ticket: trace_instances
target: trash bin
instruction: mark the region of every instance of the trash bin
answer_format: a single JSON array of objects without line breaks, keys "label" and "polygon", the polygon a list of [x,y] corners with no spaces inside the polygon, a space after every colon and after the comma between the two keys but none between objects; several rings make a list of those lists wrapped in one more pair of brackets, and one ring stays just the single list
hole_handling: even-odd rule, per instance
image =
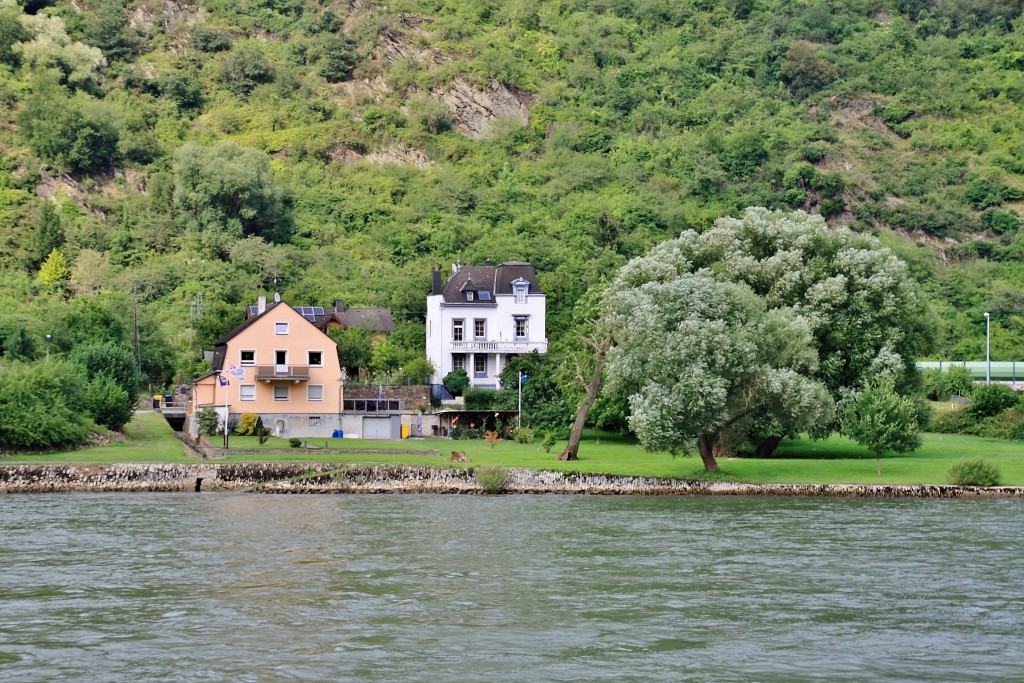
[{"label": "trash bin", "polygon": [[159,409],[161,406],[161,400],[162,396],[158,394],[153,396],[153,409]]},{"label": "trash bin", "polygon": [[173,394],[164,394],[163,397],[164,406],[166,407],[172,405],[173,401]]},{"label": "trash bin", "polygon": [[405,439],[409,438],[410,430],[410,425],[403,424],[401,427],[401,439]]},{"label": "trash bin", "polygon": [[344,438],[344,434],[343,430],[339,429],[333,431],[332,438]]}]

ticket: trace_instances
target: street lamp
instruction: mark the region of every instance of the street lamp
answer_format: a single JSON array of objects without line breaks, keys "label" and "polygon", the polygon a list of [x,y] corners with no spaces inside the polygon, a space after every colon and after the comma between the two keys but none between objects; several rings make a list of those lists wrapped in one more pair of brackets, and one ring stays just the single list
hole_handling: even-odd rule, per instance
[{"label": "street lamp", "polygon": [[986,320],[986,384],[990,384],[991,380],[990,342],[990,313],[985,311],[984,315]]},{"label": "street lamp", "polygon": [[50,350],[51,334],[47,334],[45,335],[46,341],[46,356],[48,360],[50,355]]}]

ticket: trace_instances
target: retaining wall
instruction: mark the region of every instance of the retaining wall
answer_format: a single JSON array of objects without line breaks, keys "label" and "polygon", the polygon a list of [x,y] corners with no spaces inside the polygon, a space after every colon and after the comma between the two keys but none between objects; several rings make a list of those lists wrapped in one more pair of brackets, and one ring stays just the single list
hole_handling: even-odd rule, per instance
[{"label": "retaining wall", "polygon": [[[199,464],[29,465],[0,465],[0,493],[70,492],[75,491],[116,492],[144,491],[181,492],[242,490],[275,493],[484,493],[471,468],[382,465],[366,466],[341,466],[334,464],[268,463],[229,464],[207,463]],[[622,495],[754,495],[893,498],[1024,498],[1024,487],[990,487],[875,485],[767,485],[510,469],[503,492]]]}]

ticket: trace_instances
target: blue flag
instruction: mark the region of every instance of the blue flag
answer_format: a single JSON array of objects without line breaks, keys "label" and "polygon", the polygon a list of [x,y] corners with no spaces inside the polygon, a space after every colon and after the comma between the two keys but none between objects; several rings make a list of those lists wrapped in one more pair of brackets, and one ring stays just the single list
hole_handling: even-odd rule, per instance
[{"label": "blue flag", "polygon": [[222,374],[218,376],[219,385],[222,386],[227,386],[229,385],[229,381],[227,377]]},{"label": "blue flag", "polygon": [[526,382],[528,378],[526,374],[524,373],[520,373],[520,383],[524,383]]}]

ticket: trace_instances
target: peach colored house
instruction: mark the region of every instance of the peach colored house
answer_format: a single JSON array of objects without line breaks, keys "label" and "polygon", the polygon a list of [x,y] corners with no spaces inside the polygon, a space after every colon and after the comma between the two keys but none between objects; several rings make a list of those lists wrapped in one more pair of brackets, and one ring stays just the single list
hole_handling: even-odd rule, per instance
[{"label": "peach colored house", "polygon": [[275,435],[285,437],[328,437],[341,428],[344,384],[335,342],[312,321],[281,300],[267,306],[262,299],[258,311],[215,343],[211,372],[197,379],[192,386],[192,397],[186,428],[193,436],[198,435],[194,412],[207,407],[215,408],[223,420],[226,411],[230,423],[240,420],[243,413],[255,413]]}]

